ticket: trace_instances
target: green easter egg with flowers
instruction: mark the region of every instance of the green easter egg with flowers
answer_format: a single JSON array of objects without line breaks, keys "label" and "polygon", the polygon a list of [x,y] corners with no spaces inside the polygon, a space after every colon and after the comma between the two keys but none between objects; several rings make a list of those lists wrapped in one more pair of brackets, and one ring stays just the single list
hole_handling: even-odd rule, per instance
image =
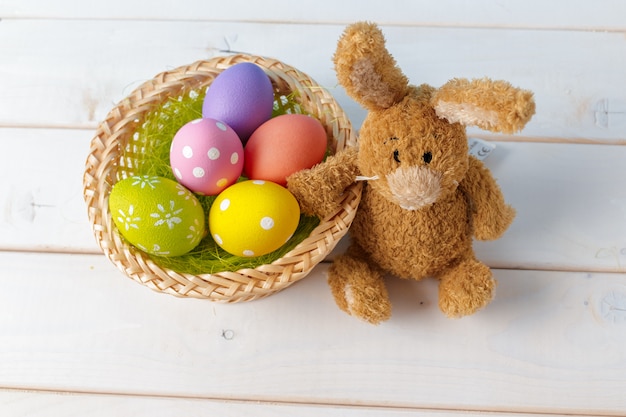
[{"label": "green easter egg with flowers", "polygon": [[114,185],[109,197],[109,208],[111,217],[119,232],[128,242],[147,253],[153,255],[167,257],[174,257],[188,253],[198,245],[205,234],[205,216],[204,211],[195,195],[175,181],[163,177],[143,175],[130,177],[120,181]]}]

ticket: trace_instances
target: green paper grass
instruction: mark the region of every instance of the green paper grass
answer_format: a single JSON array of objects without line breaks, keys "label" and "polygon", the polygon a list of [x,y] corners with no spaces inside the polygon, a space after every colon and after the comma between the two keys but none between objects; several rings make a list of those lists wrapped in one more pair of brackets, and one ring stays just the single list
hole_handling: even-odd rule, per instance
[{"label": "green paper grass", "polygon": [[[171,98],[161,106],[148,114],[143,124],[136,132],[122,155],[121,168],[127,167],[138,175],[159,176],[176,180],[170,167],[169,158],[171,143],[176,132],[188,122],[202,117],[202,106],[205,94],[192,91],[177,98]],[[269,264],[285,255],[307,237],[319,223],[319,218],[301,215],[298,227],[291,239],[284,246],[269,254],[251,258],[232,255],[220,248],[208,233],[196,248],[187,254],[176,257],[161,257],[149,255],[152,260],[160,266],[180,273],[201,274],[210,274],[223,271],[235,271],[246,268],[255,268],[265,264]],[[306,114],[295,98],[295,93],[288,96],[276,95],[274,103],[273,116],[291,113]],[[202,196],[196,194],[207,215],[216,196]],[[124,172],[118,172],[119,180]]]}]

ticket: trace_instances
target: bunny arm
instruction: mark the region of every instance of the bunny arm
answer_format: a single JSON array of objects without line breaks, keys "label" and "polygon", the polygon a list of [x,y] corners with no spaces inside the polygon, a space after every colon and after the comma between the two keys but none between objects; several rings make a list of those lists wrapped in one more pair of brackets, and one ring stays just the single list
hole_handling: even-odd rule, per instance
[{"label": "bunny arm", "polygon": [[311,168],[294,173],[287,178],[287,188],[296,198],[303,214],[316,216],[324,218],[339,207],[340,198],[347,187],[355,182],[359,172],[357,165],[357,158],[358,150],[354,148],[349,148],[334,155],[330,156],[323,162]]},{"label": "bunny arm", "polygon": [[458,187],[467,195],[470,202],[473,216],[474,236],[479,240],[490,240],[499,238],[506,230],[512,222],[515,216],[515,210],[510,206],[505,203],[503,195],[495,180],[488,169],[484,166],[482,162],[470,155],[469,160],[469,168],[465,177]]}]

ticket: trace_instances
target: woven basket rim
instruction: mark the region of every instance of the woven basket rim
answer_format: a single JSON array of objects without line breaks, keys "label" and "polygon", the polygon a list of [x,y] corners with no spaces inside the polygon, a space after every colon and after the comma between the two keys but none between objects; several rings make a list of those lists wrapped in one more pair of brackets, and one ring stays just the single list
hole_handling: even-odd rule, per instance
[{"label": "woven basket rim", "polygon": [[306,74],[276,59],[244,54],[233,54],[200,61],[160,73],[143,83],[109,111],[105,119],[100,123],[92,140],[83,177],[83,192],[93,233],[103,253],[128,277],[156,291],[183,297],[203,298],[223,302],[248,301],[267,296],[283,289],[303,278],[328,255],[348,230],[356,213],[361,196],[362,184],[354,183],[345,193],[337,211],[323,218],[311,234],[285,255],[273,262],[253,269],[247,268],[232,272],[228,271],[196,275],[178,272],[159,266],[146,254],[130,245],[120,237],[108,211],[108,196],[116,178],[121,152],[147,114],[161,104],[169,97],[176,97],[185,91],[206,88],[221,71],[239,62],[253,62],[265,70],[276,90],[287,93],[297,89],[301,106],[318,118],[326,128],[333,153],[358,144],[349,119],[329,92]]}]

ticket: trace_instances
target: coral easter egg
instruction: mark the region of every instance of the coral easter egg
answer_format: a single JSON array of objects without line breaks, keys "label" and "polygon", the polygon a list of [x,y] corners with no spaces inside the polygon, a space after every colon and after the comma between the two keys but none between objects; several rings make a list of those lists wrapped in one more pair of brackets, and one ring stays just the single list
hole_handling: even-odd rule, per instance
[{"label": "coral easter egg", "polygon": [[243,166],[243,146],[234,130],[224,123],[213,119],[202,118],[186,123],[175,135],[172,142],[170,152],[170,163],[175,176],[179,182],[192,191],[206,195],[216,195],[234,183],[241,174]]},{"label": "coral easter egg", "polygon": [[205,233],[205,217],[204,212],[197,198],[188,190],[176,182],[167,178],[152,176],[134,176],[120,181],[114,185],[109,196],[109,208],[112,219],[120,233],[133,245],[150,254],[169,257],[182,255],[190,251],[197,246]]},{"label": "coral easter egg", "polygon": [[251,136],[244,149],[244,174],[249,178],[267,180],[284,186],[288,176],[303,169],[309,168],[323,160],[327,146],[327,138],[325,129],[317,119],[302,114],[285,114],[271,119],[259,127]]},{"label": "coral easter egg", "polygon": [[272,116],[274,97],[273,87],[269,78],[261,68],[253,63],[243,62],[234,65],[221,72],[213,81],[207,91],[203,104],[202,117],[217,119],[227,124],[234,129],[244,144],[256,128],[266,121]]},{"label": "coral easter egg", "polygon": [[216,198],[209,212],[209,231],[218,245],[231,254],[238,256],[249,257],[265,255],[279,248],[287,242],[295,231],[299,223],[300,213],[299,207],[295,198],[287,189],[271,182],[250,180],[237,183],[227,189]]}]

